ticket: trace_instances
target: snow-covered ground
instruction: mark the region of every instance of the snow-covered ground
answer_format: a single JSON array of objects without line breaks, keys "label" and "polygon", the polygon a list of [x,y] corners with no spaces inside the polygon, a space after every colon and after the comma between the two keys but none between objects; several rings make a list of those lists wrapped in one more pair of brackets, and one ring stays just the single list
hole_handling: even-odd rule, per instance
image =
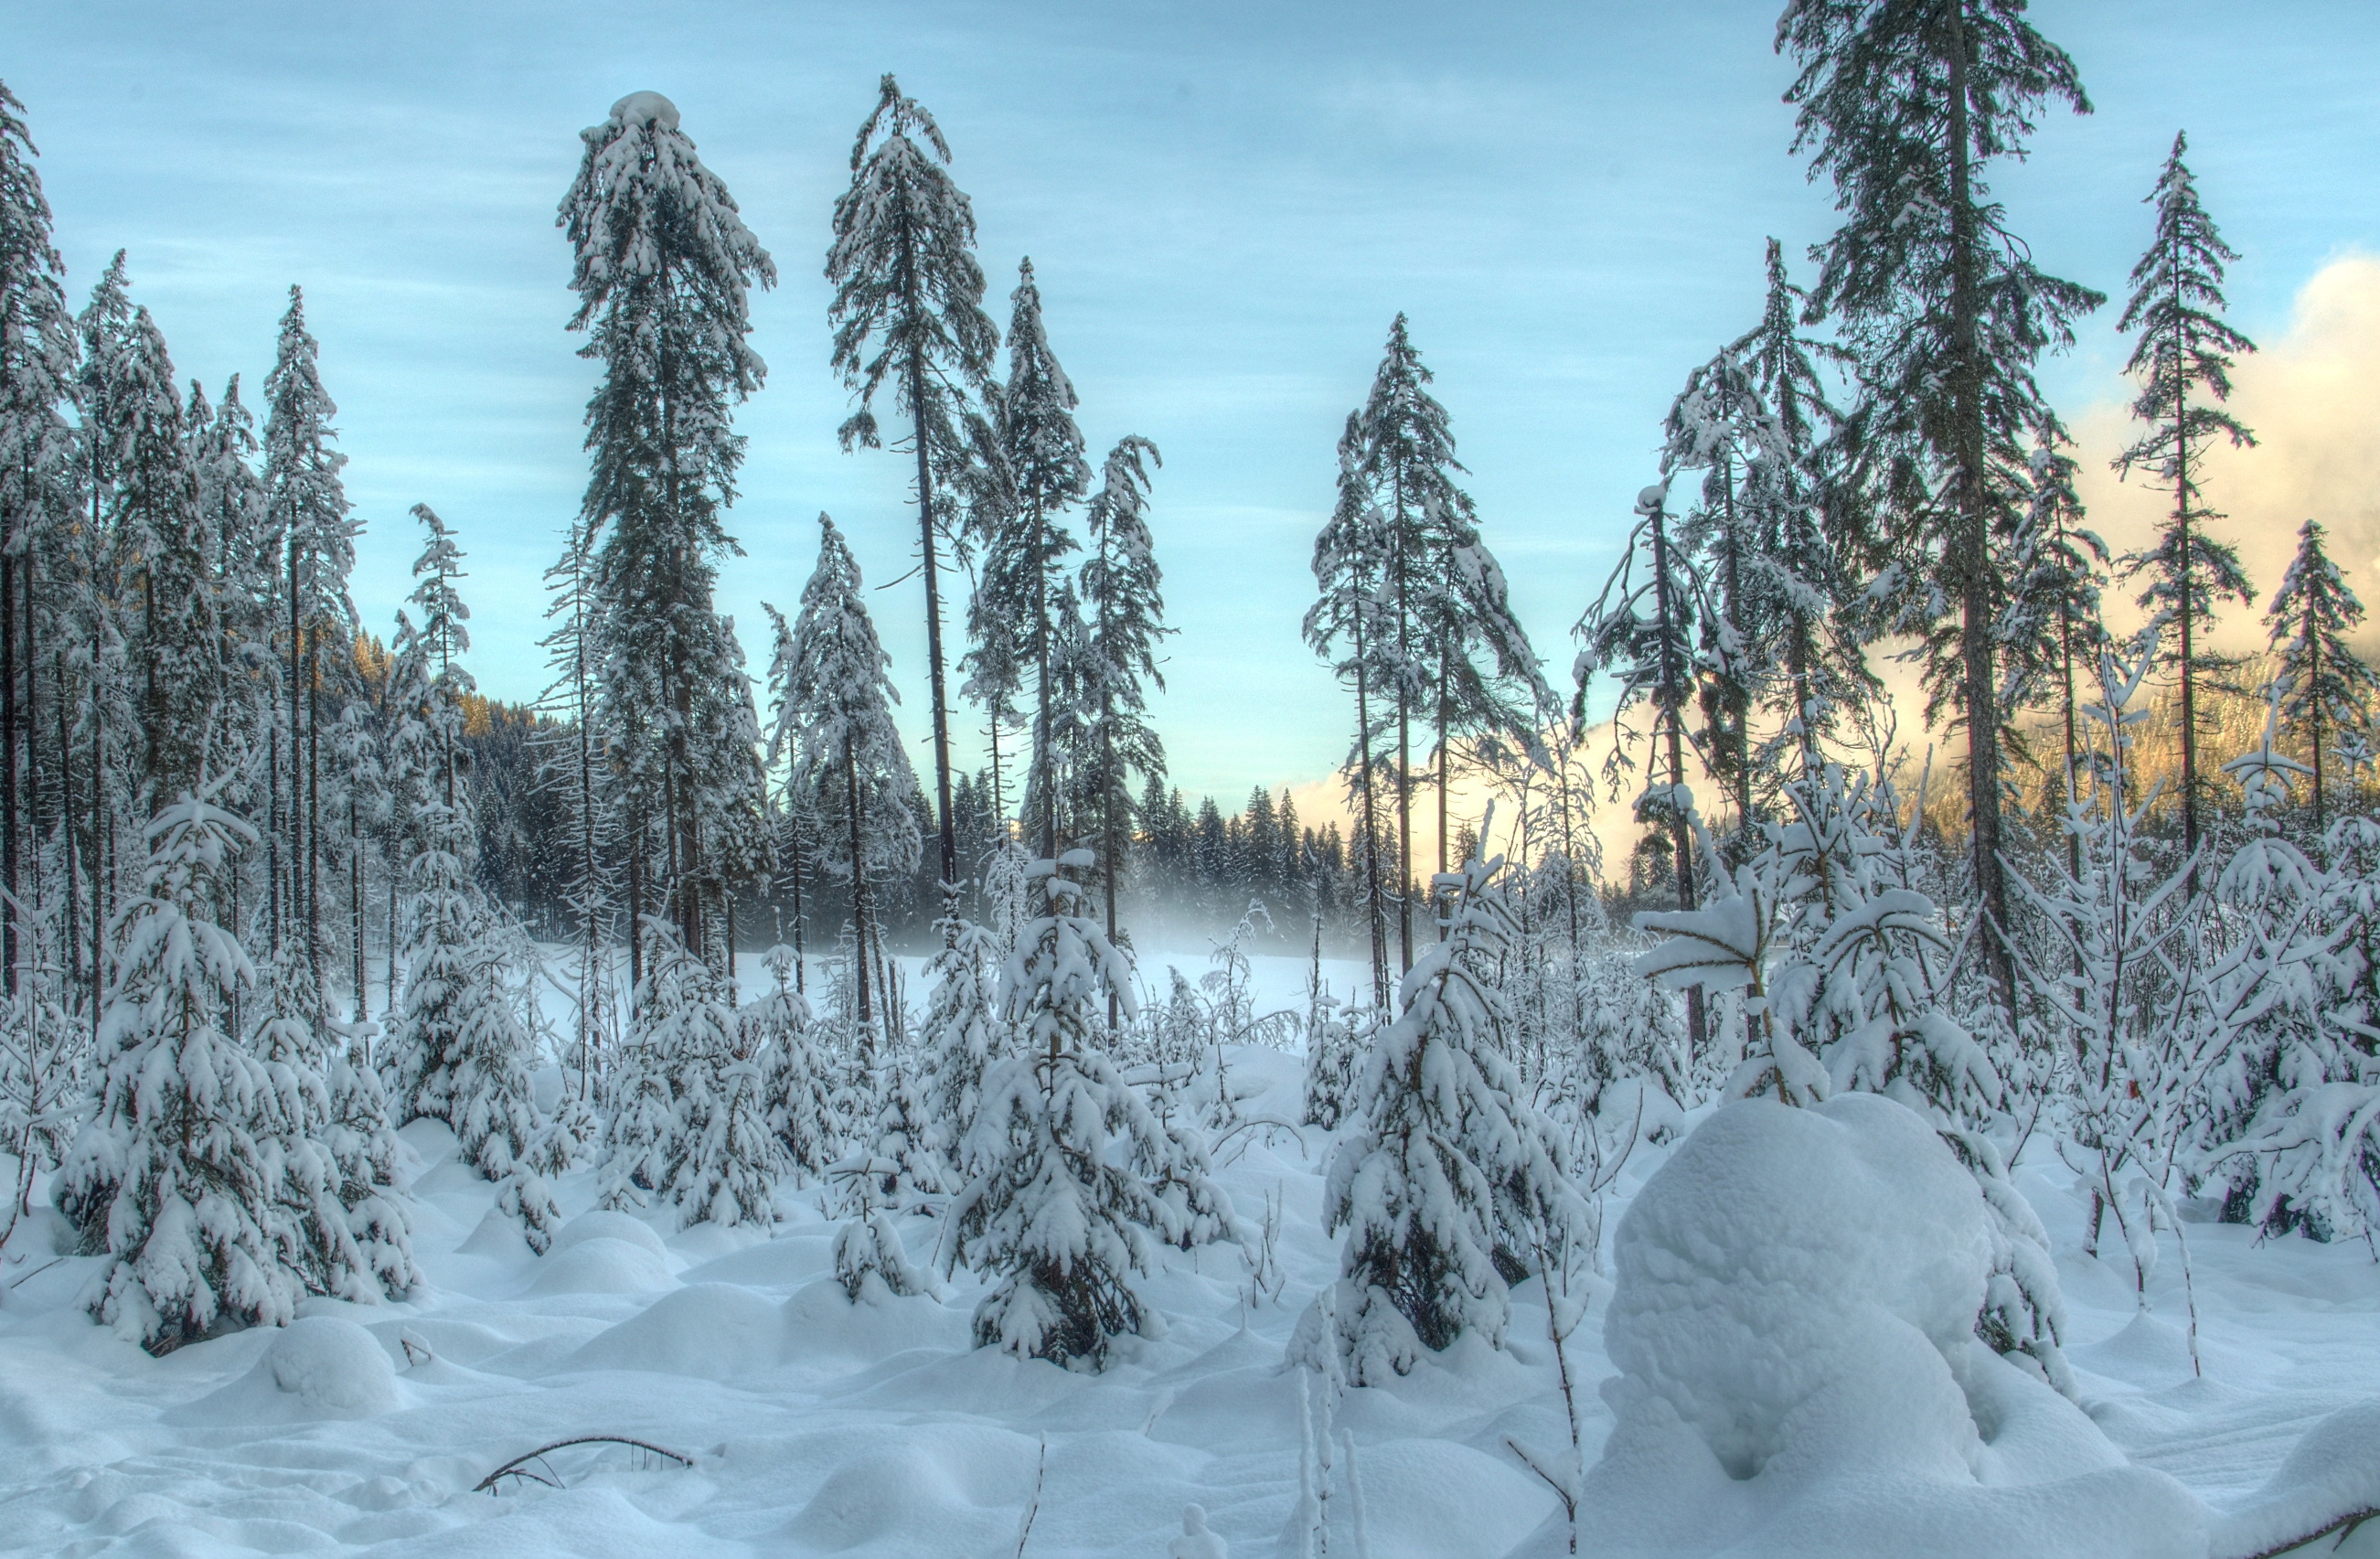
[{"label": "snow-covered ground", "polygon": [[[1166,1334],[1126,1342],[1107,1374],[1082,1376],[967,1346],[977,1285],[962,1273],[942,1296],[853,1306],[830,1276],[832,1233],[812,1189],[787,1188],[774,1235],[688,1231],[589,1211],[595,1192],[583,1173],[560,1188],[572,1224],[548,1255],[532,1256],[436,1124],[413,1125],[417,1246],[431,1290],[406,1306],[310,1302],[297,1329],[232,1334],[154,1358],[92,1325],[75,1302],[96,1260],[53,1258],[54,1222],[29,1224],[0,1259],[0,1554],[361,1553],[505,1555],[850,1555],[983,1559],[1025,1554],[1165,1557],[1194,1502],[1239,1559],[1297,1553],[1301,1379],[1281,1363],[1298,1312],[1338,1265],[1318,1222],[1328,1139],[1298,1128],[1299,1059],[1251,1048],[1231,1067],[1249,1125],[1218,1143],[1221,1178],[1252,1229],[1278,1198],[1280,1295],[1259,1293],[1232,1248],[1175,1254],[1144,1286]],[[2204,1376],[2191,1374],[2180,1262],[2168,1243],[2143,1316],[2119,1248],[2097,1262],[2079,1253],[2084,1207],[2053,1160],[2017,1172],[2055,1240],[2083,1406],[2134,1465],[2169,1474],[2218,1510],[2249,1500],[2311,1425],[2338,1407],[2380,1399],[2380,1269],[2364,1245],[2319,1246],[2199,1221],[2189,1225]],[[1566,1437],[1540,1291],[1520,1288],[1508,1353],[1466,1342],[1390,1386],[1353,1392],[1339,1419],[1354,1434],[1364,1547],[1355,1546],[1355,1501],[1335,1501],[1332,1552],[1391,1559],[1496,1559],[1538,1536],[1557,1501],[1506,1445],[1559,1446]],[[476,1486],[521,1452],[575,1435],[625,1435],[686,1455],[690,1468],[616,1444],[560,1451],[488,1493]],[[1642,1148],[1611,1191],[1609,1232],[1674,1145]],[[1605,1286],[1573,1347],[1587,1382],[1615,1373],[1601,1344]],[[1286,956],[1258,964],[1265,1005],[1298,1000],[1305,966]],[[1590,1462],[1615,1420],[1591,1390],[1585,1409]],[[934,1248],[936,1225],[917,1217],[901,1226],[913,1256]],[[2340,1552],[2380,1553],[2370,1528]],[[1361,970],[1332,965],[1340,990]]]}]

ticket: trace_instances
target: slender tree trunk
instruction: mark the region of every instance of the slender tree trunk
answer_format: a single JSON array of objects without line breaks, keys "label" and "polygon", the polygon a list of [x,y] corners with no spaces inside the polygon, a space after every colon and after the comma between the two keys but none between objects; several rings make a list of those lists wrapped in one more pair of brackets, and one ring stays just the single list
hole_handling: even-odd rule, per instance
[{"label": "slender tree trunk", "polygon": [[309,672],[306,763],[307,805],[306,904],[306,952],[312,977],[318,987],[322,979],[322,865],[319,744],[320,720],[319,688],[315,684],[320,673],[319,652],[310,646],[307,659]]},{"label": "slender tree trunk", "polygon": [[[931,727],[935,759],[941,880],[955,882],[955,841],[952,810],[947,704],[930,458],[926,426],[925,361],[921,353],[911,351],[905,368],[912,409],[921,542],[921,566],[926,595]],[[927,314],[919,289],[914,235],[905,217],[899,229],[905,310],[910,325],[917,326]]]},{"label": "slender tree trunk", "polygon": [[[1691,836],[1686,810],[1681,803],[1685,786],[1682,730],[1686,671],[1675,653],[1681,605],[1672,600],[1665,506],[1656,505],[1648,519],[1654,548],[1657,615],[1661,646],[1661,689],[1659,695],[1670,780],[1670,794],[1667,806],[1679,910],[1692,911],[1697,904]],[[1687,990],[1690,1045],[1699,1057],[1706,1042],[1706,1024],[1699,987]]]},{"label": "slender tree trunk", "polygon": [[55,709],[57,730],[59,799],[59,846],[66,881],[59,933],[67,947],[69,978],[79,987],[83,970],[82,939],[78,933],[80,910],[80,895],[79,865],[79,841],[77,828],[72,753],[67,720],[67,674],[62,650],[54,656]]},{"label": "slender tree trunk", "polygon": [[1365,906],[1372,968],[1375,1007],[1385,1012],[1389,1003],[1385,925],[1378,856],[1378,826],[1376,812],[1376,779],[1368,707],[1368,670],[1361,590],[1354,592],[1354,610],[1353,614],[1355,652],[1359,758],[1362,792],[1360,813],[1364,834]]},{"label": "slender tree trunk", "polygon": [[643,966],[641,924],[646,896],[644,864],[646,822],[639,805],[631,810],[627,867],[628,885],[628,935],[632,993],[641,988]]},{"label": "slender tree trunk", "polygon": [[1042,506],[1037,502],[1033,507],[1033,554],[1036,561],[1034,591],[1037,694],[1033,758],[1033,776],[1030,786],[1039,804],[1039,852],[1042,859],[1054,860],[1057,854],[1056,807],[1050,749],[1052,736],[1049,615],[1046,569],[1040,564],[1048,544]]},{"label": "slender tree trunk", "polygon": [[1399,676],[1396,691],[1398,817],[1398,897],[1401,973],[1409,973],[1414,962],[1412,901],[1410,716],[1411,693],[1406,674],[1411,663],[1409,583],[1410,564],[1405,552],[1406,518],[1401,469],[1395,480],[1396,545],[1393,557],[1396,578]]},{"label": "slender tree trunk", "polygon": [[872,1054],[870,998],[868,972],[868,920],[867,911],[868,894],[862,839],[861,812],[856,773],[856,755],[847,740],[843,754],[852,869],[852,915],[855,932],[854,964],[857,986],[858,1041],[863,1066]]},{"label": "slender tree trunk", "polygon": [[[1117,798],[1119,789],[1112,736],[1112,694],[1103,681],[1100,697],[1101,743],[1102,838],[1101,863],[1104,882],[1105,930],[1111,946],[1117,935],[1117,868],[1121,846]],[[1112,981],[1108,984],[1108,1025],[1112,1035],[1120,1017],[1120,995]]]},{"label": "slender tree trunk", "polygon": [[368,983],[366,965],[366,902],[364,889],[364,838],[360,827],[359,805],[351,782],[349,794],[351,931],[356,1024],[359,1027],[368,1020]]},{"label": "slender tree trunk", "polygon": [[[1450,871],[1450,771],[1449,749],[1451,713],[1449,696],[1450,648],[1442,641],[1439,652],[1439,686],[1436,729],[1437,746],[1435,785],[1438,807],[1437,874],[1442,876]],[[1440,942],[1446,940],[1451,931],[1450,920],[1434,879],[1431,897]],[[1446,563],[1451,575],[1452,566],[1451,556]]]},{"label": "slender tree trunk", "polygon": [[18,701],[17,682],[16,578],[18,561],[9,538],[0,538],[0,877],[4,877],[8,901],[0,919],[0,964],[5,964],[5,991],[13,999],[18,989],[20,916],[18,765]]},{"label": "slender tree trunk", "polygon": [[1988,972],[1998,985],[2011,1022],[2017,1018],[2007,892],[2001,853],[2000,738],[1994,647],[1994,605],[1990,585],[1989,511],[1984,481],[1983,373],[1978,339],[1980,303],[1977,215],[1973,196],[1964,0],[1957,0],[1948,10],[1946,47],[1951,229],[1954,249],[1951,294],[1955,497],[1960,532],[1953,552],[1961,611],[1962,691],[1969,746],[1968,779],[1973,874],[1988,932],[1981,941]]}]

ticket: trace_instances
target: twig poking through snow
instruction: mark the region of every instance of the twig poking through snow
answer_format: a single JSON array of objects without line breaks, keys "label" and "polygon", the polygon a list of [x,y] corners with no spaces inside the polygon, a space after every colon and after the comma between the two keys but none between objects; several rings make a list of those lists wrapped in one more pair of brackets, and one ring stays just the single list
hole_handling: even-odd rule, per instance
[{"label": "twig poking through snow", "polygon": [[1045,1433],[1040,1439],[1039,1451],[1035,1481],[1029,1502],[1022,1518],[1014,1552],[1014,1559],[1022,1559],[1030,1532],[1037,1517],[1046,1473],[1047,1455],[1047,1439]]},{"label": "twig poking through snow", "polygon": [[473,1492],[487,1492],[493,1495],[498,1480],[507,1477],[530,1480],[559,1488],[564,1486],[557,1472],[550,1479],[527,1469],[526,1464],[541,1459],[549,1453],[574,1445],[595,1443],[621,1444],[663,1457],[690,1468],[694,1464],[691,1457],[658,1445],[631,1438],[608,1435],[586,1435],[554,1442],[514,1458],[490,1474],[473,1488]]}]

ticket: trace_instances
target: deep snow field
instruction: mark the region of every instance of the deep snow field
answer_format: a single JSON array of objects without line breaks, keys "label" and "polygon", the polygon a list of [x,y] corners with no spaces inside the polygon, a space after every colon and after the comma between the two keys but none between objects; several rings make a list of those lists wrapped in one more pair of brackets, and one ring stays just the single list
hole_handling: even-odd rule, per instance
[{"label": "deep snow field", "polygon": [[[55,1218],[30,1220],[0,1259],[0,1554],[343,1553],[591,1556],[803,1555],[986,1559],[1026,1554],[1165,1559],[1195,1502],[1237,1559],[1297,1555],[1302,1378],[1282,1360],[1298,1313],[1338,1266],[1318,1221],[1328,1137],[1299,1127],[1300,1058],[1251,1048],[1230,1059],[1246,1126],[1217,1146],[1220,1176],[1252,1231],[1279,1199],[1279,1299],[1257,1291],[1243,1256],[1227,1246],[1172,1258],[1143,1285],[1166,1334],[1126,1342],[1108,1373],[1088,1377],[967,1346],[978,1284],[962,1271],[942,1295],[853,1305],[835,1283],[819,1187],[785,1188],[774,1234],[692,1229],[594,1211],[589,1173],[559,1188],[570,1224],[544,1257],[532,1255],[435,1122],[411,1126],[416,1249],[431,1287],[415,1303],[373,1307],[312,1300],[291,1330],[229,1334],[156,1359],[92,1325],[75,1302],[99,1259],[54,1259]],[[2080,1254],[2083,1205],[2047,1153],[2031,1154],[2016,1177],[2052,1233],[2070,1316],[2069,1348],[2087,1413],[2135,1467],[2168,1475],[2218,1512],[2250,1503],[2309,1427],[2337,1408],[2380,1400],[2380,1270],[2366,1246],[2272,1241],[2204,1220],[2189,1224],[2204,1377],[2192,1377],[2179,1257],[2168,1240],[2143,1315],[2119,1244],[2096,1261]],[[1334,1500],[1330,1552],[1376,1559],[1483,1559],[1563,1552],[1555,1496],[1506,1446],[1508,1435],[1549,1453],[1566,1442],[1542,1295],[1534,1281],[1518,1289],[1508,1352],[1467,1342],[1389,1387],[1353,1391],[1338,1411],[1355,1443],[1354,1499]],[[1608,1279],[1572,1346],[1584,1382],[1588,1462],[1615,1422],[1594,1385],[1615,1373],[1602,1342]],[[633,1437],[690,1456],[690,1468],[616,1445],[565,1450],[489,1493],[474,1487],[510,1458],[551,1441],[593,1433]],[[1634,1153],[1607,1199],[1607,1251],[1629,1205],[1683,1135]],[[1260,1007],[1295,1001],[1302,962],[1259,960]],[[914,1261],[934,1249],[933,1221],[911,1217],[900,1228]],[[2331,1551],[2380,1554],[2380,1522]]]}]

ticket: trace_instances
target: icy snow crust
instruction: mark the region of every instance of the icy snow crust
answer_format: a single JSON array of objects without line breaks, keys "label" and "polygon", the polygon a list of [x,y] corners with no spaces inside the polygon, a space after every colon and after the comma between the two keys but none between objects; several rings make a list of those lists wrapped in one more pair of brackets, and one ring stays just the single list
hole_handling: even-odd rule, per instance
[{"label": "icy snow crust", "polygon": [[[593,1206],[591,1174],[558,1183],[566,1221],[548,1255],[531,1255],[441,1125],[407,1129],[426,1295],[406,1306],[310,1302],[290,1329],[233,1333],[154,1359],[90,1322],[74,1300],[99,1262],[52,1259],[54,1226],[31,1220],[0,1260],[0,1554],[769,1555],[1008,1559],[1048,1446],[1029,1559],[1161,1559],[1186,1541],[1185,1505],[1235,1559],[1294,1555],[1300,1382],[1280,1364],[1301,1307],[1339,1268],[1318,1222],[1331,1139],[1318,1131],[1242,1129],[1216,1152],[1220,1180],[1245,1216],[1281,1195],[1281,1298],[1248,1304],[1245,1263],[1229,1247],[1172,1253],[1141,1292],[1168,1324],[1095,1378],[967,1346],[980,1287],[961,1275],[945,1295],[851,1303],[831,1274],[833,1232],[810,1188],[785,1188],[774,1235],[700,1227],[680,1234]],[[2080,1257],[2083,1206],[2053,1160],[2016,1174],[2055,1238],[2082,1408],[1967,1341],[1986,1249],[1973,1185],[1916,1117],[1881,1100],[1851,1096],[1809,1112],[1755,1102],[1691,1113],[1669,1144],[1642,1150],[1613,1190],[1609,1272],[1572,1355],[1588,1394],[1583,1554],[2022,1555],[2246,1555],[2380,1494],[2380,1272],[2367,1251],[2192,1224],[2206,1378],[2191,1379],[2178,1262],[2162,1262],[2136,1319],[2128,1262]],[[1516,1287],[1507,1353],[1468,1342],[1344,1403],[1374,1559],[1550,1559],[1568,1551],[1558,1504],[1507,1447],[1566,1442],[1540,1287]],[[548,1458],[564,1487],[472,1488],[511,1456],[572,1435],[642,1438],[694,1457],[687,1470],[615,1447],[580,1447]],[[1230,1058],[1244,1118],[1295,1120],[1302,1058],[1257,1048]],[[1293,1005],[1301,961],[1260,960],[1263,1007]],[[899,1233],[915,1259],[933,1250],[935,1224],[908,1217]],[[1345,1499],[1333,1504],[1332,1553],[1356,1553]],[[2380,1553],[2378,1524],[2320,1552]]]}]

